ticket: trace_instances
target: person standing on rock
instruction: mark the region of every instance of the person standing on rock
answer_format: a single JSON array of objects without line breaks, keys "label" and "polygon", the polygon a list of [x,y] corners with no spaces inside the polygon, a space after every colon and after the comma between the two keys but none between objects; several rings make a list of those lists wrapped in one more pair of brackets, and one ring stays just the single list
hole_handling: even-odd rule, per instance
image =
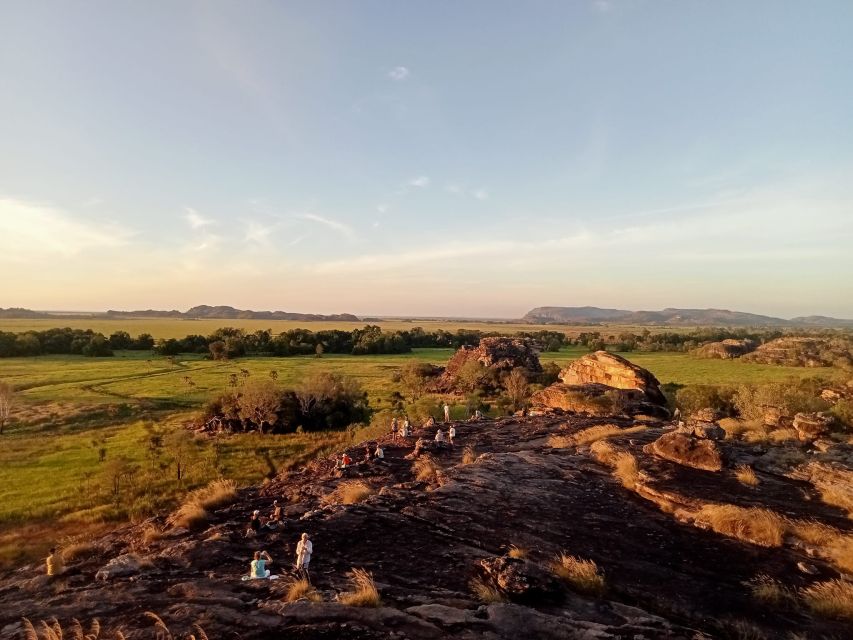
[{"label": "person standing on rock", "polygon": [[439,428],[434,438],[435,442],[439,447],[443,447],[445,442],[445,435],[443,431]]},{"label": "person standing on rock", "polygon": [[454,444],[454,440],[456,436],[456,430],[455,426],[451,425],[448,432],[449,440],[450,445],[453,446]]},{"label": "person standing on rock", "polygon": [[310,579],[308,574],[308,570],[313,550],[313,545],[307,533],[302,533],[301,538],[297,545],[296,552],[296,571],[304,574],[305,577]]},{"label": "person standing on rock", "polygon": [[445,401],[443,405],[444,418],[444,422],[449,422],[450,420],[450,408],[447,402]]},{"label": "person standing on rock", "polygon": [[398,433],[398,422],[396,416],[392,418],[391,425],[392,442],[396,442],[397,437]]}]

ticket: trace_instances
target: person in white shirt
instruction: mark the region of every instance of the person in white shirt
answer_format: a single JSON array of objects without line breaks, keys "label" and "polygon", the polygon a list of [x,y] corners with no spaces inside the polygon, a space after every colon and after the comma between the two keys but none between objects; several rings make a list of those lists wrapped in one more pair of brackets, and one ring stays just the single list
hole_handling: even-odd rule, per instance
[{"label": "person in white shirt", "polygon": [[381,447],[380,445],[377,445],[375,450],[374,457],[377,459],[384,459],[384,451]]},{"label": "person in white shirt", "polygon": [[451,426],[448,433],[449,439],[450,444],[453,445],[454,444],[454,440],[456,436],[456,430],[455,426]]},{"label": "person in white shirt", "polygon": [[296,563],[296,570],[299,572],[303,572],[307,575],[313,549],[313,545],[307,533],[302,533],[301,539],[297,545],[296,552],[297,556]]},{"label": "person in white shirt", "polygon": [[439,428],[436,434],[434,439],[436,443],[440,446],[442,446],[445,442],[445,435],[443,431]]},{"label": "person in white shirt", "polygon": [[450,408],[446,401],[443,405],[444,417],[444,421],[449,423],[450,419]]}]

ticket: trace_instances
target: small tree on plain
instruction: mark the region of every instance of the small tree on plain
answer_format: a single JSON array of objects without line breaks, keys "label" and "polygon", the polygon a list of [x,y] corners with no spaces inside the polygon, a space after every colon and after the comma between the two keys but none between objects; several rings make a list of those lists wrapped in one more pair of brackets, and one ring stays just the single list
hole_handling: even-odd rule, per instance
[{"label": "small tree on plain", "polygon": [[507,395],[511,402],[513,410],[517,411],[523,409],[527,402],[529,394],[529,387],[527,373],[522,367],[516,367],[504,378],[504,385]]}]

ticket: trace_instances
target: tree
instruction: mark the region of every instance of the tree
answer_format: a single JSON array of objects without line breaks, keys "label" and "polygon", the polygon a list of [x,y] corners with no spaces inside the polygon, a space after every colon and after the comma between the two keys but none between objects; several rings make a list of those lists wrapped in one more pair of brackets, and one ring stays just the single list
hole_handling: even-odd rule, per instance
[{"label": "tree", "polygon": [[198,457],[198,442],[192,434],[184,429],[180,428],[164,436],[163,445],[171,458],[169,462],[174,468],[177,482],[181,485],[188,471],[192,466]]},{"label": "tree", "polygon": [[486,367],[476,359],[468,359],[460,368],[457,374],[457,381],[463,389],[470,391],[474,391],[484,383],[487,375]]},{"label": "tree", "polygon": [[226,345],[224,341],[219,340],[211,342],[208,347],[211,354],[213,360],[228,360],[228,355],[226,349]]},{"label": "tree", "polygon": [[504,380],[504,387],[513,409],[515,411],[523,409],[527,403],[529,392],[529,387],[527,373],[525,369],[521,367],[516,367],[507,374]]},{"label": "tree", "polygon": [[319,342],[318,342],[315,347],[315,357],[320,358],[322,357],[324,350],[323,344]]},{"label": "tree", "polygon": [[272,426],[277,420],[277,413],[281,404],[282,392],[273,381],[260,379],[244,384],[238,399],[238,413],[241,420],[244,424],[249,423],[257,426],[262,434],[265,430],[265,426]]},{"label": "tree", "polygon": [[14,397],[14,390],[12,386],[5,382],[0,381],[0,435],[2,435],[5,426],[9,418]]},{"label": "tree", "polygon": [[432,369],[429,364],[417,362],[408,362],[400,369],[399,380],[402,389],[413,403],[417,401],[424,393],[427,377],[427,373]]}]

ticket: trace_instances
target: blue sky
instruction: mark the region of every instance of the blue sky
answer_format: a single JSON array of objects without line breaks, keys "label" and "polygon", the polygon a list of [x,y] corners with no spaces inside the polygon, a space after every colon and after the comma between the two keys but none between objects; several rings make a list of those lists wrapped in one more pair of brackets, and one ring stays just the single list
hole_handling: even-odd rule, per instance
[{"label": "blue sky", "polygon": [[49,309],[184,308],[202,303],[297,311],[516,317],[536,305],[592,305],[628,308],[723,307],[789,316],[811,313],[853,316],[853,2],[674,2],[630,0],[538,2],[0,2],[0,305]]}]

